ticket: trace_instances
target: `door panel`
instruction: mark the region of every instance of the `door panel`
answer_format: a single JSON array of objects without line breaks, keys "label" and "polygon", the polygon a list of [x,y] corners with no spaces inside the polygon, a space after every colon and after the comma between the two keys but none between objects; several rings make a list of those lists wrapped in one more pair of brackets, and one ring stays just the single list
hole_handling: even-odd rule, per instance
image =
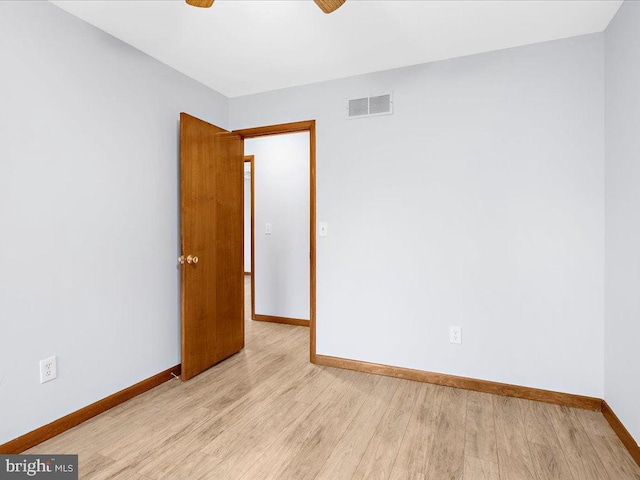
[{"label": "door panel", "polygon": [[[181,187],[181,240],[182,256],[187,259],[181,267],[182,347],[182,379],[187,380],[244,348],[243,169],[243,146],[241,137],[182,112],[180,119],[181,159],[180,163]],[[197,256],[197,264],[192,260]]]}]

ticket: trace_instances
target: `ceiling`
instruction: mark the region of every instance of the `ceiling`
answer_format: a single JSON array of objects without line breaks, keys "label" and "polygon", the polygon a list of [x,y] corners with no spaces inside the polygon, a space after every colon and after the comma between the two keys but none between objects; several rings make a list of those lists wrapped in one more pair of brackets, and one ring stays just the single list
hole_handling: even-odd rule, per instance
[{"label": "ceiling", "polygon": [[490,51],[602,31],[614,16],[623,0],[535,0],[470,1],[402,0],[350,0],[336,12],[326,15],[310,0],[216,0],[211,9],[201,9],[188,6],[182,0],[142,1],[54,0],[53,3],[191,77],[230,97],[238,96]]}]

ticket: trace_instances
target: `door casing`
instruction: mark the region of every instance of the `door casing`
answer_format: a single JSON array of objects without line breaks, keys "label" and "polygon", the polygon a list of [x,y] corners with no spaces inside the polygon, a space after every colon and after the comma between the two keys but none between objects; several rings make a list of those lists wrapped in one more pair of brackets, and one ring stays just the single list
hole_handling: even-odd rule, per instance
[{"label": "door casing", "polygon": [[[251,210],[250,214],[251,230],[251,243],[250,247],[251,251],[251,259],[250,272],[245,271],[244,274],[247,275],[253,275],[253,254],[254,244],[253,246],[254,214],[253,210],[254,206],[253,202],[254,188],[253,184],[254,166],[254,155],[244,155],[244,164],[249,163],[251,173],[250,180]],[[252,314],[254,310],[253,303],[253,298],[254,294],[253,289],[253,282],[252,285],[252,289],[251,293],[252,297]],[[243,202],[244,200],[244,191],[243,193]],[[243,189],[245,183],[243,181]],[[246,248],[243,244],[243,249]],[[243,240],[245,237],[243,234]],[[244,222],[243,227],[244,229]]]}]

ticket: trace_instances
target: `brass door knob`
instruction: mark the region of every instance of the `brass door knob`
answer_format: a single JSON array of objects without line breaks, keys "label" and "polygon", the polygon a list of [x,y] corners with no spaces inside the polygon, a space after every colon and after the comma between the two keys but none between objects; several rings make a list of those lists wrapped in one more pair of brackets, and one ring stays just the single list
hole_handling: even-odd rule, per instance
[{"label": "brass door knob", "polygon": [[186,258],[186,262],[190,264],[197,264],[199,260],[197,256],[188,255]]},{"label": "brass door knob", "polygon": [[179,264],[183,265],[185,263],[185,259],[184,255],[182,255],[178,257],[178,260]]}]

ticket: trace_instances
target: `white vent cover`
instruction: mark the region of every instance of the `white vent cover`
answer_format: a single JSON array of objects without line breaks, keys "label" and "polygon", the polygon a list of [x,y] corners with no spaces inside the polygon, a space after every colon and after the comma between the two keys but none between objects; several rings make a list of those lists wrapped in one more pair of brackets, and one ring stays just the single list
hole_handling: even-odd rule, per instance
[{"label": "white vent cover", "polygon": [[351,99],[348,100],[347,111],[347,118],[359,118],[371,116],[385,115],[389,115],[393,113],[393,104],[392,93],[373,96]]}]

